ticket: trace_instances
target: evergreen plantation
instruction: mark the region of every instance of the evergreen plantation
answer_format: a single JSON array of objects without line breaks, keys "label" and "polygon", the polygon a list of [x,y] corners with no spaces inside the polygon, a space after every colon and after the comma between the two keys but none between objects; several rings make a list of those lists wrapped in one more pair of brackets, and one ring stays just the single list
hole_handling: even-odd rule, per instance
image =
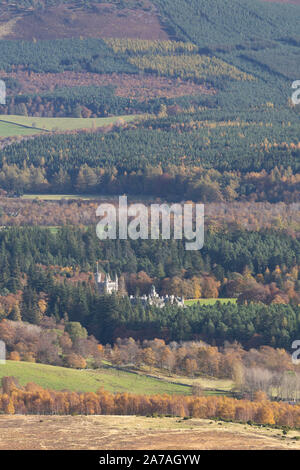
[{"label": "evergreen plantation", "polygon": [[[229,277],[233,289],[236,281],[251,277],[250,272],[266,280],[273,277],[280,287],[284,285],[284,273],[295,272],[300,254],[299,241],[279,232],[246,232],[207,234],[204,250],[192,254],[184,250],[183,243],[178,241],[116,241],[100,242],[92,229],[84,230],[64,228],[55,233],[43,228],[23,228],[0,231],[1,259],[1,285],[2,295],[15,295],[12,309],[2,310],[2,318],[21,319],[38,325],[44,315],[54,316],[57,320],[67,317],[71,321],[79,322],[102,343],[111,342],[121,333],[126,336],[134,335],[139,338],[160,337],[166,340],[181,340],[202,339],[210,343],[237,340],[246,346],[263,344],[288,348],[299,329],[299,307],[290,305],[258,303],[244,304],[221,304],[207,305],[195,304],[184,309],[176,307],[157,308],[153,306],[132,305],[127,297],[109,296],[100,297],[96,292],[91,273],[99,259],[101,268],[120,275],[125,272],[134,274],[143,271],[153,278],[153,282],[166,281],[166,277],[183,276],[180,284],[196,282],[196,277],[206,272],[223,282]],[[85,281],[75,283],[68,280],[72,276],[56,277],[54,266],[64,267],[66,275],[78,266],[89,274]],[[204,277],[200,283],[203,290],[213,289],[212,281]],[[21,288],[23,292],[21,301],[18,293]],[[24,287],[24,274],[27,280]],[[40,306],[41,299],[45,308]]]}]

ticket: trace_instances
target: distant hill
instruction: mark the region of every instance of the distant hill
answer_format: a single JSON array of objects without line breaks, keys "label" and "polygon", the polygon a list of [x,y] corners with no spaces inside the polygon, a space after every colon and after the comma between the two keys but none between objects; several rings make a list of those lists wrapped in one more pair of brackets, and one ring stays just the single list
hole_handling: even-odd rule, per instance
[{"label": "distant hill", "polygon": [[168,35],[161,24],[158,15],[156,7],[148,0],[136,1],[136,0],[116,2],[87,1],[57,0],[52,1],[44,0],[38,3],[44,8],[39,8],[27,5],[35,2],[3,0],[0,5],[4,11],[0,18],[0,38],[15,39],[50,39],[80,37],[122,37],[148,39],[168,39]]},{"label": "distant hill", "polygon": [[[80,37],[93,37],[98,38],[113,37],[166,40],[174,35],[174,29],[170,29],[164,7],[161,8],[159,0],[113,0],[109,1],[101,0],[41,0],[37,2],[33,0],[0,0],[0,38],[33,40],[46,39],[56,39]],[[300,5],[300,0],[260,0],[263,2]],[[173,7],[176,11],[176,0]],[[245,8],[247,11],[247,0]],[[203,13],[203,18],[207,17]]]}]

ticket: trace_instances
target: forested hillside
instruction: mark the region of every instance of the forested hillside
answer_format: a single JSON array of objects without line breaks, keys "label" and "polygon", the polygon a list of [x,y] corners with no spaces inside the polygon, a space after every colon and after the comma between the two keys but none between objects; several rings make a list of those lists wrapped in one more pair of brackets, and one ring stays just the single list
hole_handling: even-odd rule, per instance
[{"label": "forested hillside", "polygon": [[[1,230],[1,284],[0,311],[1,317],[38,324],[47,316],[79,322],[104,343],[113,341],[118,335],[145,338],[162,337],[168,340],[188,340],[200,338],[209,342],[238,341],[246,345],[264,344],[288,347],[299,327],[299,241],[285,233],[265,231],[259,232],[224,231],[207,233],[205,245],[201,252],[185,252],[183,243],[178,241],[113,241],[99,242],[93,230],[66,228],[53,232],[44,228],[24,228]],[[154,283],[161,294],[172,294],[189,298],[238,298],[238,304],[192,305],[184,309],[170,306],[163,309],[152,306],[144,306],[138,302],[134,305],[129,302],[128,297],[100,297],[95,287],[93,273],[97,260],[101,269],[122,276],[129,294],[148,293]]]},{"label": "forested hillside", "polygon": [[[56,135],[26,139],[14,145],[8,137],[2,142],[0,153],[3,188],[10,192],[60,192],[64,187],[69,192],[150,194],[213,201],[248,198],[271,201],[296,201],[299,194],[299,108],[292,103],[292,83],[300,76],[298,20],[299,6],[243,0],[215,0],[208,5],[205,1],[166,1],[154,0],[151,7],[145,3],[145,11],[155,11],[169,38],[127,37],[83,37],[37,40],[1,39],[0,73],[7,82],[8,95],[6,105],[0,107],[0,113],[12,115],[95,118],[105,116],[148,113],[148,118],[136,125],[107,129],[106,134]],[[112,6],[131,15],[137,8],[135,2],[112,2]],[[53,5],[72,7],[71,2],[41,2],[41,12]],[[33,16],[38,9],[34,2],[25,2],[19,8],[29,8]],[[77,1],[77,8],[95,8],[103,2],[90,2],[89,6]],[[136,94],[134,90],[145,79],[148,90]],[[164,178],[169,184],[162,187],[157,176]],[[125,80],[132,84],[124,94]],[[209,175],[204,171],[209,169],[219,171]],[[275,183],[273,172],[280,173]],[[178,85],[180,92],[170,94]],[[9,10],[14,5],[4,1]],[[266,177],[272,181],[270,190]]]}]

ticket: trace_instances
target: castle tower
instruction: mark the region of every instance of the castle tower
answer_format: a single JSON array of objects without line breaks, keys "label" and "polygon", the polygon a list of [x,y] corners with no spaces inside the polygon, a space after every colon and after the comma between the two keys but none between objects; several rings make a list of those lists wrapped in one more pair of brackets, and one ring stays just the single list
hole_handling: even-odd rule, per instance
[{"label": "castle tower", "polygon": [[100,295],[112,294],[114,292],[118,292],[119,290],[119,283],[118,276],[115,277],[115,281],[112,281],[112,280],[109,274],[105,274],[100,272],[99,271],[98,261],[97,264],[97,270],[95,274],[95,281],[98,287],[98,292],[99,290]]}]

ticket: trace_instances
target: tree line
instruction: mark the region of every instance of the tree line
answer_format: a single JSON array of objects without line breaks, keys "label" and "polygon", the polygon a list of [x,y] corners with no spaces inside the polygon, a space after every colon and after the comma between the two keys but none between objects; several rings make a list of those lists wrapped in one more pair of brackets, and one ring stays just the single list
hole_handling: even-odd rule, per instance
[{"label": "tree line", "polygon": [[144,416],[163,415],[185,417],[220,419],[233,421],[282,426],[286,426],[297,429],[300,425],[300,405],[293,406],[286,403],[276,403],[265,400],[261,395],[257,395],[257,401],[241,400],[225,397],[217,397],[213,396],[203,397],[156,395],[152,396],[123,393],[112,394],[102,389],[95,393],[91,392],[82,393],[76,392],[47,390],[33,383],[28,383],[25,387],[21,387],[16,379],[12,377],[4,377],[2,381],[2,393],[0,397],[0,410],[6,414],[23,414],[92,415],[139,415]]}]

